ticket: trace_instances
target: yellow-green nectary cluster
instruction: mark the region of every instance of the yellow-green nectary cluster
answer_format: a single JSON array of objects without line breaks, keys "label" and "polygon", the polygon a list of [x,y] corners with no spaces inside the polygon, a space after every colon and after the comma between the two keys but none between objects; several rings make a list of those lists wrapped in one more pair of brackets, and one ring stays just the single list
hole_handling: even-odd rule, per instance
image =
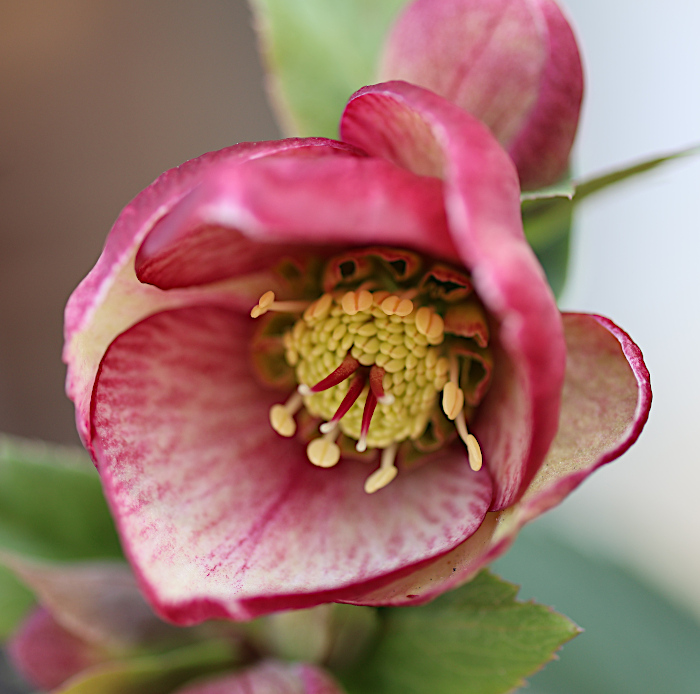
[{"label": "yellow-green nectary cluster", "polygon": [[[327,294],[312,306],[284,337],[287,363],[295,369],[298,383],[312,386],[326,377],[340,365],[348,353],[366,367],[377,365],[386,371],[383,381],[385,394],[395,396],[392,404],[378,404],[367,437],[368,447],[384,448],[393,443],[420,437],[425,430],[438,395],[448,381],[449,363],[441,347],[444,337],[441,326],[425,328],[430,322],[430,315],[412,307],[409,315],[388,314],[386,308],[386,292],[364,292],[365,301],[348,310],[346,301]],[[304,396],[304,405],[311,414],[327,421],[332,418],[349,389],[352,377],[323,392]],[[339,423],[340,431],[354,439],[359,440],[363,411],[369,388],[367,384],[362,394]],[[371,303],[366,297],[371,294]]]}]

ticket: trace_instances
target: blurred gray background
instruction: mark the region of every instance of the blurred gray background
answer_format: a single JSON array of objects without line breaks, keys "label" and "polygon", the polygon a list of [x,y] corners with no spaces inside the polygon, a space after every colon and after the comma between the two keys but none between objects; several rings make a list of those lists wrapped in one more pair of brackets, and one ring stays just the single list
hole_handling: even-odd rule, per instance
[{"label": "blurred gray background", "polygon": [[[249,13],[243,0],[119,0],[0,0],[0,417],[0,431],[63,442],[76,442],[72,407],[63,394],[64,370],[60,360],[63,306],[69,294],[97,258],[109,228],[123,206],[162,171],[196,155],[240,141],[275,138],[279,134],[267,108]],[[601,470],[544,522],[643,571],[675,601],[700,613],[700,458],[697,444],[700,380],[696,362],[700,344],[700,272],[700,159],[679,162],[588,202],[579,214],[569,288],[562,303],[567,309],[599,312],[614,319],[640,343],[651,371],[655,398],[650,423],[637,446],[612,466]],[[589,173],[653,153],[700,143],[700,5],[693,0],[566,0],[585,55],[588,87],[575,161],[577,173]]]}]

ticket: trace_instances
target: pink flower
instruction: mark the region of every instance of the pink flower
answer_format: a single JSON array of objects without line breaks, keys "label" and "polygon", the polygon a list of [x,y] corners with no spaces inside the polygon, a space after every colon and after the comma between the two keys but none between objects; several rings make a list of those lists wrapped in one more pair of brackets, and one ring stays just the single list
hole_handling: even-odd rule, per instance
[{"label": "pink flower", "polygon": [[[638,437],[651,404],[648,375],[637,346],[609,320],[595,316],[559,314],[547,282],[522,233],[517,171],[488,129],[461,108],[420,87],[395,82],[364,88],[350,99],[341,122],[342,142],[308,138],[245,144],[202,156],[162,175],[124,210],[111,232],[100,260],[71,297],[66,312],[67,389],[76,406],[78,428],[98,467],[125,549],[156,612],[182,625],[213,617],[247,619],[263,613],[333,601],[376,605],[420,603],[464,582],[508,547],[523,524],[556,504],[598,466],[617,457]],[[362,394],[339,423],[331,415],[352,390]],[[344,339],[353,326],[364,325],[366,341]],[[342,363],[328,391],[316,384]]]},{"label": "pink flower", "polygon": [[469,111],[487,125],[515,161],[523,189],[534,189],[557,182],[565,173],[578,122],[583,90],[583,77],[580,56],[572,30],[558,5],[552,0],[413,0],[402,12],[387,38],[379,71],[380,80],[399,79],[428,88]]}]

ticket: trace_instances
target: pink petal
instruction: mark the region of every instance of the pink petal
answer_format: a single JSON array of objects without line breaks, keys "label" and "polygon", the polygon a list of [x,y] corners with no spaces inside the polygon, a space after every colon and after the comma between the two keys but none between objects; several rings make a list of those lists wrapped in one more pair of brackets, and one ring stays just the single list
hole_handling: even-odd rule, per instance
[{"label": "pink petal", "polygon": [[45,691],[55,689],[75,674],[104,660],[107,656],[92,645],[80,639],[63,628],[46,609],[39,608],[30,615],[8,644],[8,653],[14,667],[34,686]]},{"label": "pink petal", "polygon": [[522,188],[534,189],[551,184],[561,179],[566,173],[570,153],[576,133],[583,94],[583,70],[576,40],[569,23],[556,3],[551,0],[536,0],[547,26],[548,59],[541,79],[537,101],[515,138],[509,143],[507,148],[518,169]]},{"label": "pink petal", "polygon": [[427,88],[462,107],[488,125],[500,143],[507,144],[518,134],[537,98],[541,76],[546,64],[545,26],[534,2],[522,0],[416,0],[407,5],[388,36],[379,71],[379,81],[402,80]]},{"label": "pink petal", "polygon": [[327,252],[328,246],[382,243],[415,248],[437,254],[454,254],[454,248],[446,228],[440,181],[416,177],[384,160],[346,156],[301,159],[297,157],[277,156],[245,163],[213,167],[197,189],[184,198],[156,224],[145,240],[136,258],[136,272],[139,279],[165,289],[196,285],[253,272],[274,265],[280,257]]},{"label": "pink petal", "polygon": [[105,649],[124,648],[139,646],[156,639],[174,638],[180,631],[157,618],[140,593],[132,572],[126,564],[114,562],[89,562],[67,565],[31,561],[14,555],[3,555],[3,563],[10,567],[34,592],[43,606],[49,609],[54,619],[72,634],[83,641]]},{"label": "pink petal", "polygon": [[78,430],[88,448],[90,443],[89,403],[95,376],[100,360],[111,341],[120,333],[146,316],[158,311],[194,302],[201,302],[201,298],[192,294],[164,293],[142,285],[134,274],[134,257],[139,246],[154,224],[185,196],[199,185],[204,175],[216,164],[227,162],[241,162],[282,153],[296,152],[297,156],[323,156],[334,153],[357,155],[356,151],[344,144],[328,140],[310,138],[285,140],[277,142],[246,143],[203,155],[163,174],[154,183],[139,194],[123,211],[109,234],[102,255],[95,266],[70,297],[65,314],[65,344],[63,357],[68,366],[66,391],[75,404]]},{"label": "pink petal", "polygon": [[458,548],[410,575],[374,591],[348,594],[347,602],[374,605],[394,604],[398,605],[424,602],[465,582],[477,571],[507,550],[522,526],[559,503],[598,467],[619,457],[636,441],[647,419],[651,402],[649,375],[639,349],[626,333],[605,317],[581,314],[563,314],[568,354],[559,430],[543,465],[520,500],[512,507],[497,513],[488,513],[480,529]]},{"label": "pink petal", "polygon": [[332,601],[351,585],[389,580],[388,576],[449,551],[477,529],[491,500],[489,475],[471,472],[462,454],[446,451],[442,460],[402,474],[376,497],[364,493],[362,483],[375,466],[348,460],[331,470],[317,469],[306,460],[304,443],[279,437],[269,428],[268,409],[279,397],[261,390],[250,371],[249,353],[253,322],[246,316],[214,307],[181,309],[152,316],[125,332],[113,343],[102,362],[94,396],[94,447],[101,476],[126,549],[148,596],[160,614],[183,625],[211,617],[249,618],[265,612]]},{"label": "pink petal", "polygon": [[287,663],[268,661],[240,672],[202,681],[178,690],[175,694],[343,694],[343,690],[333,680],[329,674],[317,667],[307,664]]},{"label": "pink petal", "polygon": [[582,67],[577,45],[571,27],[555,2],[550,0],[414,0],[402,13],[388,37],[379,73],[381,80],[399,79],[428,88],[470,112],[486,124],[515,161],[523,188],[530,189],[554,183],[565,174],[579,116],[583,87]]},{"label": "pink petal", "polygon": [[505,508],[520,496],[540,466],[556,432],[561,388],[564,374],[565,349],[560,316],[544,274],[524,237],[521,223],[518,178],[511,161],[487,129],[474,118],[448,101],[413,85],[398,82],[363,88],[349,102],[340,125],[343,139],[375,156],[382,156],[410,169],[444,177],[448,223],[461,260],[471,272],[477,292],[497,325],[493,327],[495,356],[494,378],[489,393],[480,408],[473,427],[497,489],[491,509]]}]

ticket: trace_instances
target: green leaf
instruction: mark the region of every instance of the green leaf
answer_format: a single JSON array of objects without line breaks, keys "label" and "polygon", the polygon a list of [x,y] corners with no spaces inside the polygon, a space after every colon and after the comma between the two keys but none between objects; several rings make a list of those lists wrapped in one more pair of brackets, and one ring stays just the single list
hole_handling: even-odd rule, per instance
[{"label": "green leaf", "polygon": [[0,435],[0,549],[28,557],[59,560],[99,558],[121,558],[122,554],[115,528],[103,496],[99,478],[87,455],[81,450],[24,441]]},{"label": "green leaf", "polygon": [[603,174],[579,181],[564,181],[545,189],[523,193],[521,197],[523,217],[526,235],[531,245],[536,251],[544,249],[569,234],[571,217],[574,209],[582,200],[610,186],[654,169],[666,162],[700,152],[700,148],[695,147],[652,158]]},{"label": "green leaf", "polygon": [[31,607],[34,603],[32,592],[21,583],[8,568],[0,565],[0,641],[6,640],[17,628]]},{"label": "green leaf", "polygon": [[526,237],[537,255],[544,269],[555,296],[559,296],[564,287],[568,266],[570,238],[575,207],[587,197],[612,185],[653,169],[668,161],[698,152],[700,148],[696,147],[653,158],[604,174],[580,181],[567,179],[543,189],[525,192],[521,195],[523,222]]},{"label": "green leaf", "polygon": [[270,74],[271,97],[283,129],[288,135],[337,137],[339,118],[348,99],[356,90],[375,81],[376,66],[385,35],[393,19],[409,0],[250,0],[263,56]]},{"label": "green leaf", "polygon": [[604,557],[581,552],[553,533],[558,528],[556,518],[545,518],[524,528],[514,546],[495,565],[499,572],[522,583],[521,594],[554,604],[586,627],[585,633],[568,645],[562,658],[533,677],[523,694],[619,694],[624,691],[639,694],[658,694],[663,691],[678,694],[697,694],[700,680],[700,624],[683,605],[675,604],[646,584],[630,570]]},{"label": "green leaf", "polygon": [[369,657],[352,671],[340,674],[350,694],[495,694],[510,691],[551,659],[559,648],[580,630],[565,617],[544,606],[516,601],[518,588],[485,571],[468,584],[423,607],[382,609],[383,630]]},{"label": "green leaf", "polygon": [[54,694],[167,694],[190,680],[203,675],[217,673],[232,666],[240,657],[229,640],[220,639],[205,641],[162,654],[138,657],[126,660],[109,662],[92,668],[71,679],[61,688],[54,690]]}]

